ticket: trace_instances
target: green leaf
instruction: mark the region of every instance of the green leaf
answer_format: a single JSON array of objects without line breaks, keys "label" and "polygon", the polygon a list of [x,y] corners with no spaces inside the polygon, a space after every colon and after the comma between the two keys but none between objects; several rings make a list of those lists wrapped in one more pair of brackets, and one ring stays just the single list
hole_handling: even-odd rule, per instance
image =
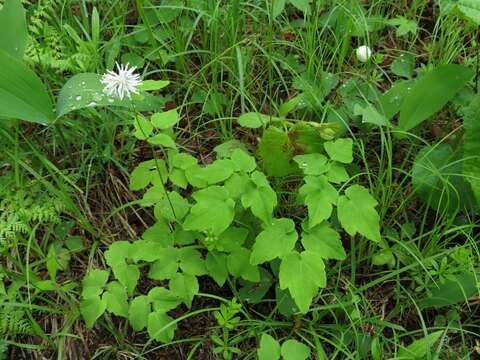
[{"label": "green leaf", "polygon": [[207,185],[211,185],[216,184],[225,180],[229,178],[233,174],[234,170],[234,164],[231,160],[223,159],[219,159],[221,160],[216,160],[211,164],[204,167],[201,167],[197,165],[193,165],[186,169],[185,174],[187,179],[193,186],[198,187],[204,187]]},{"label": "green leaf", "polygon": [[148,298],[149,302],[153,304],[153,309],[156,311],[166,312],[174,309],[181,303],[181,299],[175,295],[169,290],[163,287],[155,287],[148,292]]},{"label": "green leaf", "polygon": [[241,115],[238,119],[238,123],[243,127],[250,128],[259,128],[267,125],[270,121],[270,116],[265,115],[255,112],[249,112],[251,113],[246,113]]},{"label": "green leaf", "polygon": [[84,299],[91,298],[95,298],[102,293],[104,287],[108,280],[109,275],[108,271],[97,269],[89,271],[82,281],[82,296]]},{"label": "green leaf", "polygon": [[80,312],[85,321],[88,328],[92,328],[97,319],[103,314],[106,308],[107,304],[106,299],[105,299],[98,296],[94,297],[90,297],[85,299],[81,301],[80,306]]},{"label": "green leaf", "polygon": [[325,221],[318,225],[303,232],[302,235],[302,243],[305,249],[316,253],[324,259],[329,259],[342,260],[346,259],[346,254],[338,232],[331,228],[328,222]]},{"label": "green leaf", "polygon": [[477,95],[469,107],[467,108],[464,119],[464,127],[465,131],[464,138],[464,159],[463,172],[469,182],[476,197],[478,203],[480,204],[480,141],[479,143],[480,135],[480,121],[479,117],[480,111],[480,95]]},{"label": "green leaf", "polygon": [[0,35],[0,50],[4,51],[13,57],[22,60],[24,53],[28,34],[27,33],[27,26],[26,22],[25,11],[20,0],[6,0],[0,11]]},{"label": "green leaf", "polygon": [[288,289],[298,307],[302,312],[306,312],[311,304],[314,297],[317,293],[319,287],[325,287],[326,283],[326,276],[324,268],[324,264],[321,256],[314,252],[310,251],[305,251],[301,253],[294,251],[282,259],[279,272],[280,284],[280,289]]},{"label": "green leaf", "polygon": [[407,35],[408,33],[412,33],[414,35],[416,34],[417,30],[418,27],[416,22],[412,20],[410,20],[402,16],[398,16],[394,19],[390,19],[386,22],[390,25],[395,26],[397,27],[396,32],[396,36],[399,37]]},{"label": "green leaf", "polygon": [[178,251],[178,257],[180,261],[180,267],[184,273],[192,275],[198,275],[196,276],[205,275],[207,272],[205,265],[205,262],[200,252],[194,249],[190,248],[183,248]]},{"label": "green leaf", "polygon": [[294,222],[290,219],[283,218],[281,219],[275,219],[269,224],[265,228],[256,238],[255,242],[252,248],[252,252],[250,258],[250,264],[257,265],[278,258],[282,258],[292,251],[298,238]]},{"label": "green leaf", "polygon": [[169,85],[171,81],[165,80],[144,80],[140,86],[140,90],[144,91],[148,91],[159,90]]},{"label": "green leaf", "polygon": [[399,125],[399,129],[405,131],[410,130],[443,108],[465,85],[473,76],[473,71],[465,66],[454,64],[450,64],[439,67],[424,75],[416,81],[411,92],[406,97],[400,110]]},{"label": "green leaf", "polygon": [[168,129],[177,124],[180,118],[177,109],[173,109],[168,111],[160,113],[156,113],[152,115],[151,120],[152,125],[156,128],[161,129],[163,130]]},{"label": "green leaf", "polygon": [[457,3],[458,8],[463,14],[464,15],[474,23],[477,25],[480,25],[480,3],[476,0],[459,0]]},{"label": "green leaf", "polygon": [[[52,123],[56,118],[52,110],[53,106],[48,93],[42,82],[22,61],[17,59],[0,49],[0,117],[13,118],[37,123],[46,124]],[[1,38],[5,38],[3,32]]]},{"label": "green leaf", "polygon": [[230,273],[231,274],[236,277],[240,277],[248,281],[254,282],[258,282],[260,279],[260,274],[257,266],[252,265],[250,262],[250,258],[251,254],[250,250],[243,248],[239,248],[234,251],[228,256],[227,261],[227,267]]},{"label": "green leaf", "polygon": [[444,333],[443,329],[429,334],[425,337],[415,341],[407,347],[401,347],[398,353],[397,359],[420,359],[424,358],[428,354],[432,354],[435,344]]},{"label": "green leaf", "polygon": [[154,184],[160,184],[167,179],[168,175],[167,169],[164,161],[159,159],[153,159],[140,163],[132,172],[130,178],[130,190],[137,191],[143,189],[151,183]]},{"label": "green leaf", "polygon": [[227,255],[217,252],[213,251],[209,251],[207,255],[205,263],[208,273],[215,281],[219,286],[223,286],[228,276],[227,259]]},{"label": "green leaf", "polygon": [[284,11],[285,5],[286,0],[272,0],[272,10],[271,10],[273,18],[275,18],[277,17]]},{"label": "green leaf", "polygon": [[255,158],[249,155],[246,151],[240,149],[236,149],[232,151],[231,157],[235,170],[247,173],[249,173],[256,169],[256,163]]},{"label": "green leaf", "polygon": [[247,229],[232,226],[219,235],[215,245],[219,251],[230,252],[234,251],[240,248],[245,242],[249,232]]},{"label": "green leaf", "polygon": [[135,117],[134,121],[134,125],[135,131],[133,135],[138,139],[140,140],[144,140],[148,138],[151,134],[153,130],[153,126],[150,121],[141,115],[139,115]]},{"label": "green leaf", "polygon": [[359,185],[352,185],[345,191],[345,195],[343,195],[338,198],[337,205],[338,219],[348,234],[354,236],[357,232],[364,236],[368,239],[376,242],[380,241],[379,216],[375,209],[377,202],[370,194],[367,189]]},{"label": "green leaf", "polygon": [[242,279],[239,282],[243,285],[238,292],[238,298],[243,301],[247,302],[251,304],[256,304],[261,302],[273,284],[273,280],[272,276],[268,271],[261,267],[259,267],[260,274],[260,278],[259,282],[246,281]]},{"label": "green leaf", "polygon": [[335,183],[337,184],[342,183],[348,180],[349,176],[343,164],[332,162],[326,175],[327,178],[329,182]]},{"label": "green leaf", "polygon": [[393,86],[386,92],[381,95],[379,99],[378,108],[381,113],[384,114],[387,120],[391,119],[395,114],[399,112],[405,99],[412,89],[414,82],[413,80],[401,80],[396,82],[395,82]]},{"label": "green leaf", "polygon": [[149,242],[157,243],[159,247],[168,247],[173,245],[174,240],[170,230],[167,223],[161,222],[157,222],[152,226],[147,229],[142,235],[143,239]]},{"label": "green leaf", "polygon": [[359,104],[355,104],[354,109],[354,115],[358,116],[362,116],[362,123],[369,123],[375,125],[380,126],[393,127],[389,122],[386,117],[377,111],[373,105],[369,104],[364,107]]},{"label": "green leaf", "polygon": [[167,196],[156,203],[154,210],[155,217],[160,220],[165,219],[171,222],[177,221],[181,221],[186,215],[190,209],[190,205],[187,199],[183,198],[181,195],[174,191],[168,193],[168,198]]},{"label": "green leaf", "polygon": [[305,183],[299,190],[299,194],[307,206],[309,217],[308,219],[310,228],[321,223],[329,218],[332,212],[333,206],[337,200],[338,194],[337,190],[330,184],[325,176],[308,176],[304,178]]},{"label": "green leaf", "polygon": [[310,354],[310,348],[305,345],[295,340],[291,339],[284,342],[281,347],[281,354],[284,360],[305,360],[309,358]]},{"label": "green leaf", "polygon": [[176,149],[176,144],[172,137],[166,134],[162,133],[153,136],[148,139],[149,144],[164,146],[163,147],[167,148]]},{"label": "green leaf", "polygon": [[172,277],[172,278],[169,282],[169,287],[173,294],[181,299],[186,306],[190,308],[194,297],[199,291],[199,287],[197,279],[195,276],[187,274],[178,273]]},{"label": "green leaf", "polygon": [[178,249],[171,247],[168,248],[158,249],[157,260],[151,265],[148,277],[152,279],[157,280],[171,279],[176,273],[178,269]]},{"label": "green leaf", "polygon": [[159,311],[155,311],[148,315],[148,321],[147,330],[150,338],[163,343],[169,343],[173,340],[176,327],[176,324],[172,318],[163,312]]},{"label": "green leaf", "polygon": [[265,333],[263,333],[260,341],[260,345],[257,351],[258,360],[276,360],[280,359],[281,352],[280,348],[280,344],[271,336]]},{"label": "green leaf", "polygon": [[324,143],[324,147],[327,153],[332,160],[347,164],[351,163],[353,160],[353,153],[352,146],[353,148],[353,143],[352,139],[338,139],[334,141],[328,141]]},{"label": "green leaf", "polygon": [[247,187],[241,199],[243,207],[247,209],[250,208],[254,215],[265,223],[270,223],[272,218],[273,211],[277,203],[277,196],[274,190],[270,186],[266,177],[260,172],[256,171],[251,174],[251,182],[247,184]]},{"label": "green leaf", "polygon": [[135,331],[140,331],[144,329],[147,325],[147,318],[151,311],[149,302],[148,297],[144,295],[141,295],[134,298],[131,302],[128,313],[128,318],[130,323],[132,327]]},{"label": "green leaf", "polygon": [[228,190],[219,186],[211,186],[207,188],[193,193],[192,197],[196,200],[196,204],[192,207],[190,212],[184,222],[184,230],[203,231],[209,231],[216,235],[220,234],[229,227],[233,220],[235,203],[229,196]]},{"label": "green leaf", "polygon": [[468,302],[468,299],[475,295],[478,295],[479,291],[478,278],[473,272],[465,272],[464,273],[448,281],[433,288],[427,296],[419,302],[419,306],[423,309],[426,308],[436,308]]},{"label": "green leaf", "polygon": [[445,212],[454,213],[465,208],[472,208],[475,204],[475,198],[472,192],[470,185],[463,174],[462,154],[461,151],[454,151],[449,144],[438,144],[431,146],[426,146],[418,152],[412,170],[413,189],[431,208],[442,213]]},{"label": "green leaf", "polygon": [[293,159],[298,165],[302,170],[305,175],[321,175],[327,172],[329,168],[328,159],[323,155],[316,153],[311,153],[313,154],[299,155],[295,156]]},{"label": "green leaf", "polygon": [[411,53],[402,53],[398,58],[394,60],[391,66],[391,70],[395,75],[408,78],[409,79],[411,78],[414,72],[415,66],[415,55]]},{"label": "green leaf", "polygon": [[125,98],[122,100],[116,97],[109,97],[104,92],[104,87],[101,82],[101,75],[93,73],[82,73],[74,76],[67,81],[62,88],[58,96],[56,109],[57,117],[60,117],[70,112],[84,108],[114,106],[123,107],[131,110],[133,104],[137,111],[146,111],[155,110],[164,104],[159,102],[161,98],[156,97],[147,93],[133,94],[131,99]]},{"label": "green leaf", "polygon": [[299,10],[306,14],[309,14],[310,12],[310,1],[312,0],[289,0],[290,3]]},{"label": "green leaf", "polygon": [[112,267],[112,270],[116,278],[120,283],[126,287],[127,291],[130,295],[133,294],[135,288],[137,284],[140,277],[140,272],[137,266],[133,264],[119,263]]},{"label": "green leaf", "polygon": [[129,306],[127,300],[127,295],[125,287],[118,282],[114,281],[108,284],[107,289],[103,296],[107,304],[106,309],[110,312],[117,316],[128,317]]},{"label": "green leaf", "polygon": [[294,172],[298,169],[292,161],[295,149],[287,133],[283,132],[283,131],[274,127],[270,127],[265,130],[258,146],[258,153],[263,162],[263,166],[267,174],[271,176],[282,177]]}]

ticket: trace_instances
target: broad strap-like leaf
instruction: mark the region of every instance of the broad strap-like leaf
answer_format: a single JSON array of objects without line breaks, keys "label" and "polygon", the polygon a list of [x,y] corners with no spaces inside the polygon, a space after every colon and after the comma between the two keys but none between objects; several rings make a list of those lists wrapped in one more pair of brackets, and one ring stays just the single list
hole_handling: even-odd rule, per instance
[{"label": "broad strap-like leaf", "polygon": [[26,22],[25,11],[20,0],[6,0],[0,12],[0,50],[4,51],[13,57],[22,60],[26,46],[27,36],[27,26]]},{"label": "broad strap-like leaf", "polygon": [[477,95],[467,110],[464,119],[464,127],[465,131],[464,140],[464,156],[465,160],[463,168],[463,171],[471,185],[478,203],[480,204],[480,95]]}]

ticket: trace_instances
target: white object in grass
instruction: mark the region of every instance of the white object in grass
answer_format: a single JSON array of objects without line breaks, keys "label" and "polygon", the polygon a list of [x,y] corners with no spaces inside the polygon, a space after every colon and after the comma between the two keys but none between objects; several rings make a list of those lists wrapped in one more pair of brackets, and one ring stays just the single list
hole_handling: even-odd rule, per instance
[{"label": "white object in grass", "polygon": [[131,98],[132,93],[138,94],[138,88],[142,83],[141,79],[139,74],[135,73],[136,67],[129,67],[129,64],[123,65],[116,63],[117,72],[113,71],[109,71],[102,76],[101,82],[104,86],[104,92],[109,96],[113,97],[117,97],[122,100],[126,97]]},{"label": "white object in grass", "polygon": [[358,60],[362,62],[367,62],[370,58],[372,54],[372,51],[369,46],[363,45],[356,49],[356,55]]}]

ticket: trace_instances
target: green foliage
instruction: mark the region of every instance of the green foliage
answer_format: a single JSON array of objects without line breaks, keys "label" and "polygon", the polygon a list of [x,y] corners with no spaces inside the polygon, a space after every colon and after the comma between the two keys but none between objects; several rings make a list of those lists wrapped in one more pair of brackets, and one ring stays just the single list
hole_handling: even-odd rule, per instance
[{"label": "green foliage", "polygon": [[477,95],[467,110],[464,119],[464,127],[465,131],[464,140],[464,157],[463,172],[470,184],[478,202],[480,205],[480,144],[478,140],[480,137],[480,122],[478,116],[480,112],[480,96]]},{"label": "green foliage", "polygon": [[18,0],[7,0],[0,12],[0,32],[2,36],[0,39],[0,50],[4,51],[11,56],[21,60],[24,54],[27,37],[27,26],[25,16],[25,11],[20,1]]},{"label": "green foliage", "polygon": [[406,131],[412,129],[441,109],[447,103],[458,93],[473,76],[473,71],[465,66],[453,64],[449,64],[440,67],[429,72],[416,81],[411,91],[406,97],[401,107],[399,121],[399,129]]},{"label": "green foliage", "polygon": [[260,340],[260,345],[257,351],[258,359],[261,360],[278,360],[281,358],[284,360],[305,360],[309,358],[310,354],[310,349],[305,345],[293,339],[286,340],[280,345],[278,341],[271,336],[267,334],[263,334]]}]

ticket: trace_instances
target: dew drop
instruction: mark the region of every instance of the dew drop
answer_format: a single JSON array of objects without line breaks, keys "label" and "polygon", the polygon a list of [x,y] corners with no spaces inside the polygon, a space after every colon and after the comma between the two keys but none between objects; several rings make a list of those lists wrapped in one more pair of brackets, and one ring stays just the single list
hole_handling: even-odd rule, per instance
[{"label": "dew drop", "polygon": [[93,101],[91,102],[86,106],[89,107],[93,107],[97,105],[97,103]]},{"label": "dew drop", "polygon": [[113,103],[114,101],[114,99],[110,98],[108,100],[109,103]]},{"label": "dew drop", "polygon": [[301,164],[301,167],[306,168],[307,166],[307,162],[306,164],[305,162]]},{"label": "dew drop", "polygon": [[76,96],[75,100],[78,101],[79,101],[83,98],[79,95],[77,96]]}]

